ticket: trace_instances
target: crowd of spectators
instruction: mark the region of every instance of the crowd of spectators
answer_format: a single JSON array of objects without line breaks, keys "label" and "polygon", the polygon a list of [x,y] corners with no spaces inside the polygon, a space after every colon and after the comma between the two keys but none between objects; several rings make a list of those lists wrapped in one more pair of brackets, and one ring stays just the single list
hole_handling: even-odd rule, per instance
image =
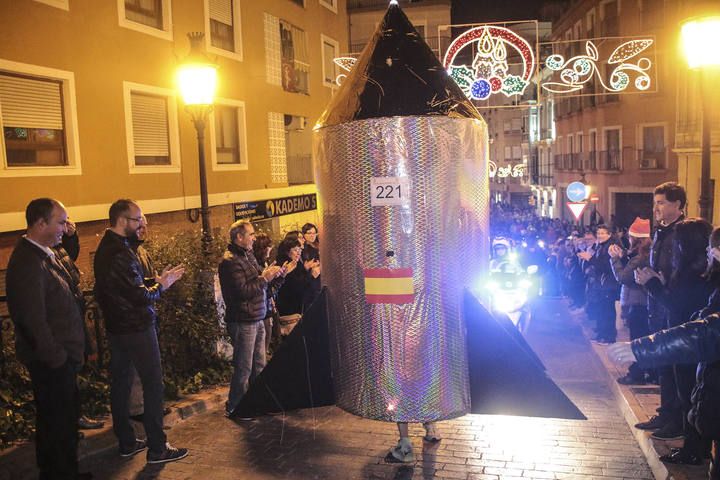
[{"label": "crowd of spectators", "polygon": [[[720,230],[701,218],[685,218],[686,196],[684,188],[673,181],[656,186],[653,196],[654,227],[651,232],[651,219],[638,218],[626,229],[600,223],[583,227],[561,220],[538,217],[531,209],[502,204],[493,205],[491,211],[491,235],[513,239],[520,257],[529,245],[541,245],[546,257],[543,273],[544,295],[565,296],[572,312],[584,312],[595,330],[594,343],[608,347],[612,359],[630,364],[627,374],[617,379],[618,383],[629,385],[652,383],[660,385],[660,406],[655,417],[637,424],[636,428],[649,431],[654,439],[662,441],[684,439],[683,447],[661,457],[664,462],[684,464],[702,464],[707,457],[711,458],[709,478],[719,480],[718,457],[718,440],[720,436],[720,330]],[[629,329],[631,342],[617,342],[616,319],[620,319]]]}]

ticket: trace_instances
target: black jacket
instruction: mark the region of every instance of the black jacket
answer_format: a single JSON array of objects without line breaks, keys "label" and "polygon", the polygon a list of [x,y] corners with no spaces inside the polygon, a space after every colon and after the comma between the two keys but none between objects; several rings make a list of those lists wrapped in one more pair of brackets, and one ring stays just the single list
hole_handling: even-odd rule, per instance
[{"label": "black jacket", "polygon": [[615,243],[612,239],[608,239],[607,241],[597,244],[592,257],[586,262],[585,269],[587,278],[587,301],[591,303],[594,302],[615,300],[619,298],[619,285],[615,277],[610,263],[609,246]]},{"label": "black jacket", "polygon": [[720,366],[720,315],[714,314],[703,319],[694,321],[632,341],[632,349],[639,365],[646,368],[680,364],[698,363],[696,384],[691,397],[692,407],[688,417],[703,436],[720,440]]},{"label": "black jacket", "polygon": [[72,283],[72,279],[58,260],[53,260],[45,251],[23,238],[17,244],[10,258],[6,274],[6,287],[9,312],[15,326],[16,350],[19,360],[27,365],[37,362],[51,368],[57,368],[65,364],[68,358],[78,364],[82,364],[86,345],[82,313]]},{"label": "black jacket", "polygon": [[145,284],[142,265],[127,239],[107,229],[96,251],[94,262],[95,284],[95,297],[102,311],[108,332],[114,334],[124,334],[142,332],[154,324],[156,317],[154,304],[160,297],[162,289],[161,284],[155,283],[149,287]]},{"label": "black jacket", "polygon": [[234,244],[229,244],[218,267],[218,272],[222,293],[226,308],[225,323],[242,322],[253,322],[265,319],[267,311],[267,295],[268,283],[261,275],[262,270],[251,250],[247,250]]},{"label": "black jacket", "polygon": [[[665,279],[669,280],[672,276],[672,269],[673,247],[676,225],[685,218],[682,215],[674,222],[665,226],[658,226],[654,232],[650,256],[650,267],[657,272],[663,274]],[[669,313],[656,297],[648,296],[648,313],[651,331],[662,328],[667,328]]]}]

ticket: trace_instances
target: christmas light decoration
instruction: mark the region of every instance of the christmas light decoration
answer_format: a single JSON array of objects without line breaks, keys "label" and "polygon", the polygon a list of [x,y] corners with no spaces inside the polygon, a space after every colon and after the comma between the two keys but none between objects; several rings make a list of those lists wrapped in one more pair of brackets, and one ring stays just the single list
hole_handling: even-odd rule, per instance
[{"label": "christmas light decoration", "polygon": [[497,176],[499,178],[504,178],[508,177],[519,178],[523,177],[526,166],[525,164],[519,164],[503,166],[498,167],[494,161],[488,161],[488,168],[489,178],[493,178]]},{"label": "christmas light decoration", "polygon": [[[535,56],[529,43],[511,30],[504,27],[486,25],[473,28],[465,32],[453,41],[446,52],[443,63],[449,74],[469,98],[477,100],[486,100],[492,95],[500,92],[508,97],[522,94],[529,84],[532,76],[536,69]],[[473,59],[472,66],[454,64],[455,59],[461,50],[476,42],[477,51]],[[522,76],[509,73],[508,56],[508,47],[514,48],[520,56],[523,68]]]},{"label": "christmas light decoration", "polygon": [[[333,59],[334,63],[338,65],[342,69],[347,72],[350,72],[355,63],[356,63],[357,59],[353,57],[338,57]],[[335,81],[338,86],[341,85],[342,81],[348,76],[344,73],[342,73],[337,76]]]},{"label": "christmas light decoration", "polygon": [[654,43],[652,39],[629,40],[616,48],[607,60],[607,64],[612,65],[619,64],[610,74],[608,85],[597,67],[599,56],[598,49],[592,41],[586,41],[586,55],[578,55],[567,60],[560,54],[552,54],[545,60],[545,64],[551,71],[559,71],[560,82],[547,82],[542,84],[542,88],[549,92],[558,94],[576,92],[582,90],[587,83],[594,78],[596,74],[600,84],[606,91],[614,93],[624,91],[630,84],[630,75],[626,72],[634,72],[637,76],[634,81],[635,88],[641,91],[647,90],[651,85],[651,79],[647,72],[652,66],[651,61],[645,57],[638,59],[636,63],[625,63],[630,59],[644,51]]}]

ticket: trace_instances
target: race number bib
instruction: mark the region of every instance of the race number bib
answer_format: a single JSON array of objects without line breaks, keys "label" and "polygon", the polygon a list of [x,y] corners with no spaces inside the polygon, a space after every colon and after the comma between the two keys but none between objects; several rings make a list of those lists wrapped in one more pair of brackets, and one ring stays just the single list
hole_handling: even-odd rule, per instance
[{"label": "race number bib", "polygon": [[410,195],[409,186],[409,177],[375,177],[370,179],[370,184],[371,206],[397,206],[409,204]]}]

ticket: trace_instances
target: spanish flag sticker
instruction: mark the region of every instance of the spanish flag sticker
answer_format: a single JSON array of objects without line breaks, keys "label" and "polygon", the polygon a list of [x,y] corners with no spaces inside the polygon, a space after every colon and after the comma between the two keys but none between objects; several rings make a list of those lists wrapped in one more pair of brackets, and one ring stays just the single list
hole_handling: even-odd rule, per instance
[{"label": "spanish flag sticker", "polygon": [[403,304],[412,303],[414,299],[414,292],[412,280],[412,268],[393,269],[381,268],[379,269],[365,269],[364,274],[366,301],[371,304]]}]

